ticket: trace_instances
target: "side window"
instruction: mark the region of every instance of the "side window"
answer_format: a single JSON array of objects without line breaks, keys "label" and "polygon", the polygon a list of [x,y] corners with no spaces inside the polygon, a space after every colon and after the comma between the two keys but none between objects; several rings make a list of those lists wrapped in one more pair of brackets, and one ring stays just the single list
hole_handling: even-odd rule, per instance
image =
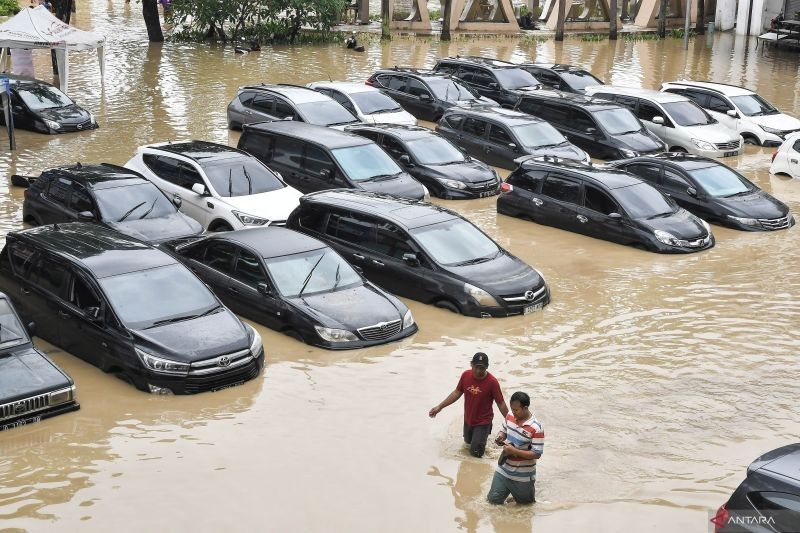
[{"label": "side window", "polygon": [[800,139],[799,139],[793,144],[792,149],[797,152],[800,152]]},{"label": "side window", "polygon": [[608,98],[613,100],[617,103],[626,107],[635,112],[636,111],[637,99],[633,97],[622,95],[618,95],[613,98]]},{"label": "side window", "polygon": [[199,173],[193,166],[182,161],[179,165],[179,181],[178,185],[187,189],[191,189],[192,186],[197,183],[205,185],[201,175]]},{"label": "side window", "polygon": [[404,233],[391,223],[379,222],[376,233],[376,242],[370,248],[381,254],[395,258],[402,259],[404,253],[414,253],[408,243],[408,238]]},{"label": "side window", "polygon": [[542,70],[533,75],[542,83],[552,87],[558,88],[561,84],[561,80],[559,76],[551,72],[544,70]]},{"label": "side window", "polygon": [[292,117],[292,119],[295,115],[294,108],[286,101],[281,98],[276,98],[275,105],[275,110],[273,114],[276,118],[282,119]]},{"label": "side window", "polygon": [[299,225],[304,228],[319,232],[323,232],[327,218],[327,214],[323,209],[313,206],[305,206],[300,211],[298,217]]},{"label": "side window", "polygon": [[47,197],[51,200],[62,205],[66,205],[68,196],[72,185],[72,181],[62,178],[57,178],[52,180],[47,191]]},{"label": "side window", "polygon": [[396,159],[403,155],[407,155],[407,152],[402,144],[397,140],[391,137],[384,135],[382,143],[382,147],[394,158]]},{"label": "side window", "polygon": [[219,272],[230,275],[233,266],[233,259],[235,254],[236,248],[232,245],[226,243],[216,242],[212,242],[207,245],[205,254],[202,262],[207,266]]},{"label": "side window", "polygon": [[649,102],[643,100],[639,100],[639,106],[637,115],[640,120],[651,122],[655,116],[659,116],[664,117],[664,115],[659,108]]},{"label": "side window", "polygon": [[27,279],[30,267],[33,263],[35,252],[34,248],[24,243],[18,241],[14,241],[8,245],[8,252],[13,269],[16,274]]},{"label": "side window", "polygon": [[355,214],[346,214],[332,213],[330,219],[326,233],[331,236],[348,243],[369,248],[374,247],[375,239],[375,224],[365,217]]},{"label": "side window", "polygon": [[164,156],[158,156],[151,154],[143,154],[143,162],[159,177],[164,180],[173,184],[182,186],[179,167],[180,161]]},{"label": "side window", "polygon": [[335,171],[335,167],[333,162],[325,151],[317,146],[310,144],[306,144],[305,151],[304,168],[310,172],[322,176],[322,171]]},{"label": "side window", "polygon": [[653,185],[657,185],[659,181],[661,170],[660,166],[653,164],[638,163],[629,165],[625,168],[626,171],[631,173]]},{"label": "side window", "polygon": [[83,186],[73,183],[73,189],[70,196],[69,205],[70,209],[78,213],[86,211],[93,212],[94,209],[92,200],[89,194]]},{"label": "side window", "polygon": [[704,92],[687,89],[682,94],[686,97],[694,101],[701,107],[708,107],[708,95]]},{"label": "side window", "polygon": [[251,102],[250,107],[257,111],[269,114],[272,114],[273,112],[274,97],[270,95],[256,94]]},{"label": "side window", "polygon": [[537,116],[549,122],[555,126],[564,126],[568,124],[569,107],[558,104],[540,104]]},{"label": "side window", "polygon": [[303,149],[303,143],[295,139],[288,137],[279,137],[275,138],[272,159],[270,160],[274,163],[296,168],[300,168]]},{"label": "side window", "polygon": [[272,153],[272,149],[274,142],[273,137],[259,133],[250,129],[242,135],[239,148],[244,150],[264,161],[269,161]]},{"label": "side window", "polygon": [[464,115],[457,114],[447,115],[446,121],[452,128],[457,130],[461,129],[465,119]]},{"label": "side window", "polygon": [[463,126],[463,132],[478,137],[483,137],[485,133],[487,125],[484,121],[478,119],[472,118],[467,118]]},{"label": "side window", "polygon": [[[620,97],[616,95],[609,93],[601,92],[597,92],[592,95],[593,97],[613,102],[617,102],[622,103],[619,99]],[[635,101],[634,106],[635,108]]]},{"label": "side window", "polygon": [[259,259],[254,255],[248,251],[240,249],[235,268],[233,272],[232,277],[246,285],[255,288],[261,283],[265,282],[266,278],[262,270]]},{"label": "side window", "polygon": [[680,189],[685,189],[692,186],[685,178],[676,172],[666,168],[664,170],[664,185]]},{"label": "side window", "polygon": [[101,300],[95,291],[79,276],[73,275],[72,279],[73,281],[68,301],[78,308],[85,312],[86,312],[88,308],[94,307],[98,308],[101,307]]},{"label": "side window", "polygon": [[435,72],[440,72],[450,74],[456,71],[457,70],[457,66],[451,64],[445,63],[439,63],[435,68]]},{"label": "side window", "polygon": [[489,85],[496,82],[494,76],[487,71],[481,70],[476,71],[473,75],[473,83],[479,86],[485,87],[489,87]]},{"label": "side window", "polygon": [[331,91],[329,96],[348,110],[351,114],[356,115],[356,111],[352,103],[346,96],[341,93],[337,91]]},{"label": "side window", "polygon": [[402,76],[392,75],[390,76],[386,76],[383,81],[383,85],[387,88],[395,91],[406,92],[406,78]]},{"label": "side window", "polygon": [[580,184],[574,181],[555,175],[550,174],[544,182],[542,189],[542,194],[560,202],[577,204],[579,198]]},{"label": "side window", "polygon": [[371,131],[355,131],[352,133],[355,133],[363,137],[371,140],[377,143],[378,139],[380,135],[379,133]]},{"label": "side window", "polygon": [[409,82],[408,91],[412,96],[419,97],[424,94],[430,95],[430,91],[428,89],[423,83],[416,79],[410,77]]},{"label": "side window", "polygon": [[507,182],[516,188],[520,188],[527,191],[534,193],[538,191],[546,173],[545,171],[533,170],[529,170],[524,172],[514,173],[508,178]]},{"label": "side window", "polygon": [[186,247],[187,248],[182,248],[177,252],[181,255],[188,258],[202,262],[204,257],[205,251],[207,247],[207,242],[202,242],[195,245]]},{"label": "side window", "polygon": [[257,92],[251,91],[243,91],[239,96],[239,100],[241,104],[249,107],[251,104],[253,99]]},{"label": "side window", "polygon": [[585,112],[581,110],[573,109],[570,118],[570,127],[579,131],[587,131],[591,128],[596,128],[596,125],[590,116]]},{"label": "side window", "polygon": [[490,141],[501,145],[506,146],[510,143],[513,143],[514,141],[505,129],[501,126],[494,124],[490,125],[489,139]]},{"label": "side window", "polygon": [[64,294],[68,279],[68,273],[67,269],[56,261],[48,257],[42,257],[37,262],[31,273],[31,281],[40,288],[56,296],[60,297]]},{"label": "side window", "polygon": [[733,109],[723,98],[712,95],[710,95],[708,101],[706,108],[718,112],[725,113],[729,110]]},{"label": "side window", "polygon": [[542,106],[537,101],[531,99],[523,98],[521,102],[519,103],[518,110],[522,112],[541,117],[541,114],[540,114]]},{"label": "side window", "polygon": [[585,185],[585,193],[584,204],[586,208],[605,215],[608,215],[614,212],[618,212],[617,203],[604,192],[597,188],[589,185]]}]

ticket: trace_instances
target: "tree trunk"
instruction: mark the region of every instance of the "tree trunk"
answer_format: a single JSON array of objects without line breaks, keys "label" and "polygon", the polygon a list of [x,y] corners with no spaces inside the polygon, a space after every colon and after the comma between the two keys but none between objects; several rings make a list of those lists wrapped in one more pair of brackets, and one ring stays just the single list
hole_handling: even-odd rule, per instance
[{"label": "tree trunk", "polygon": [[391,34],[389,30],[390,15],[389,10],[389,0],[381,0],[381,40],[391,40]]},{"label": "tree trunk", "polygon": [[666,34],[666,20],[667,0],[660,0],[660,4],[658,23],[658,34],[661,39],[665,38]]},{"label": "tree trunk", "polygon": [[610,27],[609,36],[609,40],[617,40],[617,30],[618,32],[617,23],[617,0],[609,0],[609,19]]},{"label": "tree trunk", "polygon": [[142,0],[142,7],[143,17],[145,22],[148,35],[148,40],[151,42],[163,42],[164,40],[156,0]]},{"label": "tree trunk", "polygon": [[564,41],[565,10],[566,6],[566,0],[556,0],[558,3],[558,12],[556,32],[555,37],[555,41]]},{"label": "tree trunk", "polygon": [[629,0],[622,0],[622,11],[621,15],[622,19],[626,20],[629,19]]},{"label": "tree trunk", "polygon": [[445,0],[442,4],[443,14],[442,30],[441,33],[440,40],[445,41],[450,41],[451,39],[450,31],[452,3],[452,0]]},{"label": "tree trunk", "polygon": [[705,32],[705,0],[698,0],[697,7],[696,35],[703,35]]}]

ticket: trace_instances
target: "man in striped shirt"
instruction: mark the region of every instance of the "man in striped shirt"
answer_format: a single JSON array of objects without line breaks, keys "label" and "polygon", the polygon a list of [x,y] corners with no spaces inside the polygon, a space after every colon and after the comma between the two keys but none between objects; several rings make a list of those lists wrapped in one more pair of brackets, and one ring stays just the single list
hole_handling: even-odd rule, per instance
[{"label": "man in striped shirt", "polygon": [[535,503],[535,487],[536,463],[543,453],[544,433],[541,425],[530,411],[530,396],[523,392],[515,392],[510,399],[511,412],[507,414],[503,424],[503,428],[494,441],[499,445],[504,444],[504,448],[494,474],[487,498],[491,504],[503,504],[510,493],[518,504]]}]

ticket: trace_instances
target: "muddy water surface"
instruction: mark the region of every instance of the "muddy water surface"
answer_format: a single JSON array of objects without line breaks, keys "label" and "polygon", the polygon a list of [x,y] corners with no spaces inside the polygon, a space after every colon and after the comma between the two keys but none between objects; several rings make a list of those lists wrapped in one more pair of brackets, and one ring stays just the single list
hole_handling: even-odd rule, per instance
[{"label": "muddy water surface", "polygon": [[[82,410],[0,435],[0,528],[73,531],[139,530],[404,531],[707,531],[708,511],[722,503],[744,475],[747,464],[762,452],[799,439],[797,356],[800,345],[800,237],[797,229],[769,234],[751,234],[714,227],[718,245],[708,252],[683,256],[660,256],[497,215],[494,199],[446,203],[482,227],[508,249],[541,270],[552,287],[553,304],[533,316],[494,320],[463,318],[409,300],[421,332],[398,344],[340,354],[314,349],[260,327],[268,351],[264,375],[240,387],[192,397],[156,397],[141,393],[44,342],[36,342],[76,379]],[[610,83],[649,87],[682,77],[748,84],[789,113],[800,114],[797,55],[781,51],[758,55],[728,33],[692,42],[687,54],[679,41],[627,43],[525,43],[514,39],[461,41],[450,45],[402,38],[384,46],[373,40],[364,54],[348,53],[339,46],[265,48],[260,54],[234,55],[230,49],[182,44],[147,45],[138,3],[78,1],[77,25],[107,33],[110,41],[105,82],[101,86],[94,53],[72,54],[70,95],[98,116],[100,130],[54,137],[18,131],[18,152],[0,151],[0,175],[37,173],[50,166],[78,161],[125,163],[140,143],[192,138],[235,143],[239,135],[226,130],[225,107],[241,84],[263,81],[303,84],[323,78],[363,80],[380,65],[430,66],[445,54],[485,54],[511,60],[557,61],[585,66]],[[460,404],[429,420],[426,411],[452,390],[471,353],[485,350],[507,396],[519,389],[530,393],[547,435],[533,507],[490,508],[484,501],[497,451],[482,461],[468,457],[460,443]],[[730,163],[800,213],[800,182],[767,174],[772,149],[752,148]],[[0,236],[21,226],[21,191],[0,184]],[[48,57],[37,52],[37,74],[48,80]]]}]

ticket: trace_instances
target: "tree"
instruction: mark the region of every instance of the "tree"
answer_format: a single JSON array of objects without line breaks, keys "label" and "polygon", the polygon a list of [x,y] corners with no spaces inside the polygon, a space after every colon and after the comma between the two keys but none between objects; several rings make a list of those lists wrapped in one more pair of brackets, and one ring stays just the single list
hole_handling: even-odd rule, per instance
[{"label": "tree", "polygon": [[660,4],[658,16],[658,36],[662,39],[666,37],[666,18],[667,4],[667,0],[660,0]]},{"label": "tree", "polygon": [[556,41],[564,41],[565,10],[566,6],[566,0],[556,0],[558,3],[558,9],[557,24],[555,38]]},{"label": "tree", "polygon": [[381,39],[391,39],[391,34],[389,30],[390,14],[389,4],[389,0],[381,0]]},{"label": "tree", "polygon": [[610,25],[609,36],[609,40],[617,40],[617,17],[617,0],[609,0],[609,21]]},{"label": "tree", "polygon": [[164,40],[161,24],[157,7],[157,0],[142,0],[142,11],[148,35],[148,40],[151,42],[163,42]]},{"label": "tree", "polygon": [[444,0],[443,5],[442,3],[443,15],[442,29],[441,33],[440,40],[447,41],[451,41],[450,29],[452,4],[452,0]]},{"label": "tree", "polygon": [[696,35],[703,35],[705,32],[705,21],[704,17],[705,13],[705,7],[704,0],[698,0],[697,5]]}]

